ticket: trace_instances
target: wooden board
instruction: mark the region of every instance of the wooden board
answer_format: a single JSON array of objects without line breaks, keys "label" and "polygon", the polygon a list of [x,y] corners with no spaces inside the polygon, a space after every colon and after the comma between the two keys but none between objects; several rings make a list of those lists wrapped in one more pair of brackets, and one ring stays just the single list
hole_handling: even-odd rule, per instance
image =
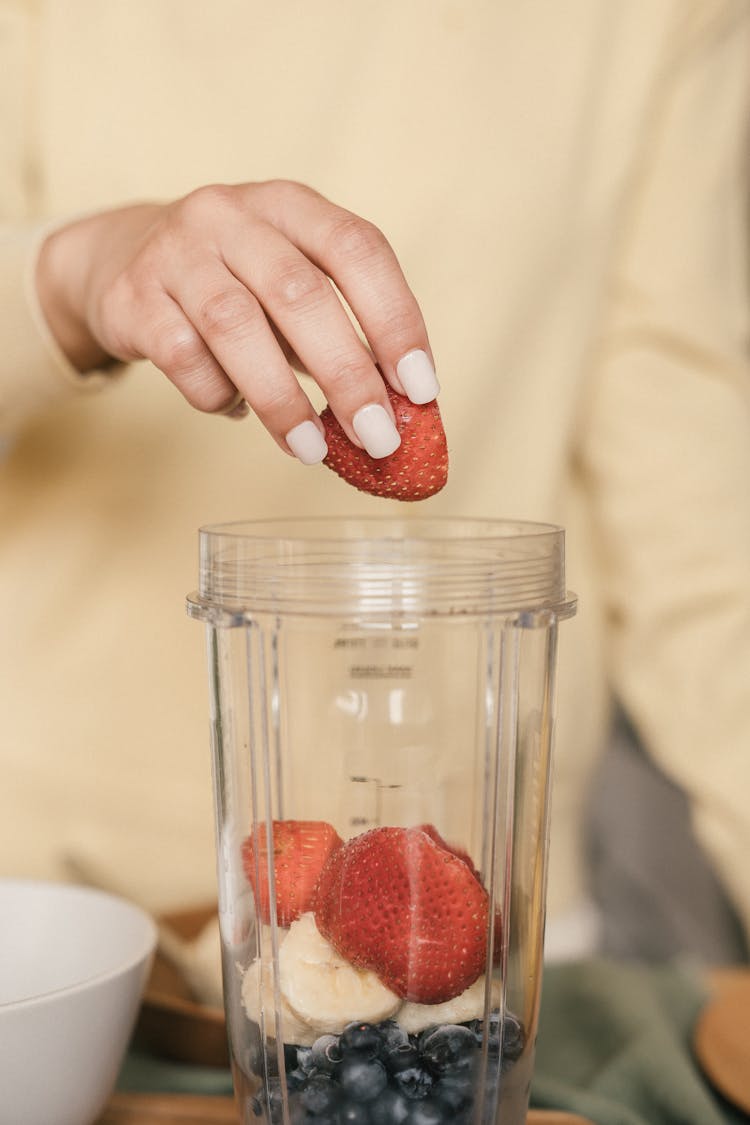
[{"label": "wooden board", "polygon": [[198,1125],[218,1125],[222,1123],[237,1125],[239,1120],[233,1099],[221,1097],[206,1097],[191,1095],[115,1094],[107,1110],[97,1125]]},{"label": "wooden board", "polygon": [[[116,1094],[98,1125],[199,1125],[240,1125],[233,1100],[229,1098],[186,1095]],[[562,1113],[532,1110],[527,1117],[527,1125],[592,1125],[589,1121],[578,1116]]]},{"label": "wooden board", "polygon": [[[230,1064],[224,1014],[223,1010],[210,1008],[196,1002],[179,972],[158,950],[140,1011],[134,1041],[137,1047],[159,1058],[201,1066],[228,1068]],[[217,912],[214,903],[169,915],[159,920],[186,939],[194,938]]]},{"label": "wooden board", "polygon": [[695,1054],[704,1072],[716,1088],[730,1101],[750,1115],[750,969],[741,968],[718,971],[711,974],[710,981],[714,994],[699,1017],[694,1030],[693,1043]]}]

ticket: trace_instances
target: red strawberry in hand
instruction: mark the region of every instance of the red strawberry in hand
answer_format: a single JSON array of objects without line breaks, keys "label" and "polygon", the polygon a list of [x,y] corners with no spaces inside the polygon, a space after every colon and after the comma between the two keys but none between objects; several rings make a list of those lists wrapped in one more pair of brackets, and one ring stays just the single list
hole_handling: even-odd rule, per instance
[{"label": "red strawberry in hand", "polygon": [[360,490],[377,496],[410,501],[423,500],[440,491],[446,483],[448,470],[447,441],[436,401],[417,406],[387,386],[388,397],[395,415],[397,429],[401,437],[401,444],[395,452],[383,458],[375,459],[350,441],[328,406],[320,415],[325,427],[328,452],[324,463],[347,482]]},{"label": "red strawberry in hand", "polygon": [[[341,845],[342,841],[332,826],[324,822],[284,820],[274,821],[272,841],[276,899],[276,915],[279,926],[287,927],[303,913],[312,908],[316,885],[322,869],[332,852]],[[256,904],[261,920],[268,925],[270,918],[270,898],[268,872],[268,854],[266,825],[262,822],[255,833],[247,837],[242,846],[242,858],[244,871],[255,893]]]},{"label": "red strawberry in hand", "polygon": [[373,970],[387,987],[403,998],[425,1004],[440,1003],[460,994],[479,977],[485,967],[488,895],[464,861],[443,848],[419,828],[377,828],[357,836],[332,853],[321,874],[316,896],[315,919],[320,931],[341,955],[357,967]]}]

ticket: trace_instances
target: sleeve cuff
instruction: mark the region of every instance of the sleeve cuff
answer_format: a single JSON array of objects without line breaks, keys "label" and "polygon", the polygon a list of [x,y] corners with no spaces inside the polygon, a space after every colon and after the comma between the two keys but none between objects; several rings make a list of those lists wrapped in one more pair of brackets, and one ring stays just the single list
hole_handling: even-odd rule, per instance
[{"label": "sleeve cuff", "polygon": [[20,429],[27,420],[81,394],[96,393],[114,382],[127,365],[122,364],[82,374],[69,362],[50,331],[40,305],[34,280],[38,254],[45,239],[58,223],[38,227],[0,230],[0,338],[2,342],[2,359],[0,363],[0,432],[7,436]]}]

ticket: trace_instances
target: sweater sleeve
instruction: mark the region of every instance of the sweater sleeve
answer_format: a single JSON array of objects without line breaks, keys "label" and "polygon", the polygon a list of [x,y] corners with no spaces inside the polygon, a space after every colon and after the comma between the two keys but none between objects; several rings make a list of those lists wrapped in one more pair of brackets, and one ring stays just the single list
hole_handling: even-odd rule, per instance
[{"label": "sweater sleeve", "polygon": [[750,188],[747,147],[750,124],[750,10],[743,1],[684,4],[676,48],[664,71],[611,283],[608,314],[587,399],[577,452],[592,502],[594,528],[601,556],[613,688],[655,761],[687,792],[696,833],[728,891],[750,936],[750,393],[747,211]]},{"label": "sweater sleeve", "polygon": [[114,381],[122,365],[117,365],[110,370],[81,373],[69,363],[48,328],[36,294],[34,275],[38,252],[50,227],[46,226],[0,228],[0,435],[7,439],[20,429],[28,419],[51,408],[72,396],[97,392]]}]

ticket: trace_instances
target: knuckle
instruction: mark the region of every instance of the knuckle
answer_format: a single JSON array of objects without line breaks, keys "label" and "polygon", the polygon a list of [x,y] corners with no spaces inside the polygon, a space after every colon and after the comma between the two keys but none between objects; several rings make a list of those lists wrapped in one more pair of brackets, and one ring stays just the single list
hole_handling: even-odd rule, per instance
[{"label": "knuckle", "polygon": [[357,261],[365,260],[381,254],[389,245],[383,233],[372,223],[351,213],[335,221],[328,238],[328,247],[335,258]]},{"label": "knuckle", "polygon": [[308,264],[296,263],[280,268],[272,278],[269,287],[271,300],[293,310],[323,302],[330,293],[330,286],[322,274],[316,268]]},{"label": "knuckle", "polygon": [[293,181],[282,178],[271,178],[255,185],[256,189],[262,193],[266,193],[272,196],[289,200],[296,198],[299,192],[301,186]]},{"label": "knuckle", "polygon": [[97,315],[99,322],[106,330],[111,331],[122,318],[122,310],[128,307],[132,300],[132,288],[121,274],[105,287],[99,295],[97,303]]},{"label": "knuckle", "polygon": [[225,212],[236,207],[235,191],[232,187],[220,184],[209,184],[195,189],[181,199],[175,209],[175,217],[178,222],[183,222],[191,226],[202,226],[214,218],[217,213]]},{"label": "knuckle", "polygon": [[381,339],[383,346],[390,351],[401,352],[403,348],[412,346],[414,340],[420,337],[422,330],[422,321],[417,309],[409,307],[403,303],[382,309],[381,320],[384,327]]},{"label": "knuckle", "polygon": [[191,378],[179,384],[179,389],[191,406],[204,413],[214,414],[226,412],[233,404],[238,396],[235,389],[216,379],[210,371],[200,371],[194,373]]},{"label": "knuckle", "polygon": [[240,334],[246,327],[252,316],[252,309],[245,297],[239,292],[220,291],[209,295],[201,302],[197,312],[198,326],[201,332],[209,336],[220,335],[234,337]]},{"label": "knuckle", "polygon": [[102,291],[94,309],[94,318],[98,331],[103,339],[107,341],[109,350],[118,355],[124,354],[132,350],[131,331],[128,326],[132,324],[138,296],[138,289],[128,275],[120,275]]},{"label": "knuckle", "polygon": [[275,178],[251,185],[253,195],[272,222],[279,223],[284,214],[296,207],[303,196],[311,194],[311,189],[298,182],[281,178]]},{"label": "knuckle", "polygon": [[252,403],[253,409],[260,415],[265,417],[291,414],[291,409],[298,404],[299,395],[296,389],[280,385],[266,385],[253,396]]},{"label": "knuckle", "polygon": [[326,394],[342,397],[351,397],[353,392],[358,392],[362,386],[373,374],[372,365],[363,360],[346,356],[333,361],[329,366],[329,371],[326,381]]},{"label": "knuckle", "polygon": [[164,325],[158,330],[154,346],[154,356],[158,366],[171,376],[177,376],[191,371],[205,361],[205,346],[196,332],[186,324]]}]

